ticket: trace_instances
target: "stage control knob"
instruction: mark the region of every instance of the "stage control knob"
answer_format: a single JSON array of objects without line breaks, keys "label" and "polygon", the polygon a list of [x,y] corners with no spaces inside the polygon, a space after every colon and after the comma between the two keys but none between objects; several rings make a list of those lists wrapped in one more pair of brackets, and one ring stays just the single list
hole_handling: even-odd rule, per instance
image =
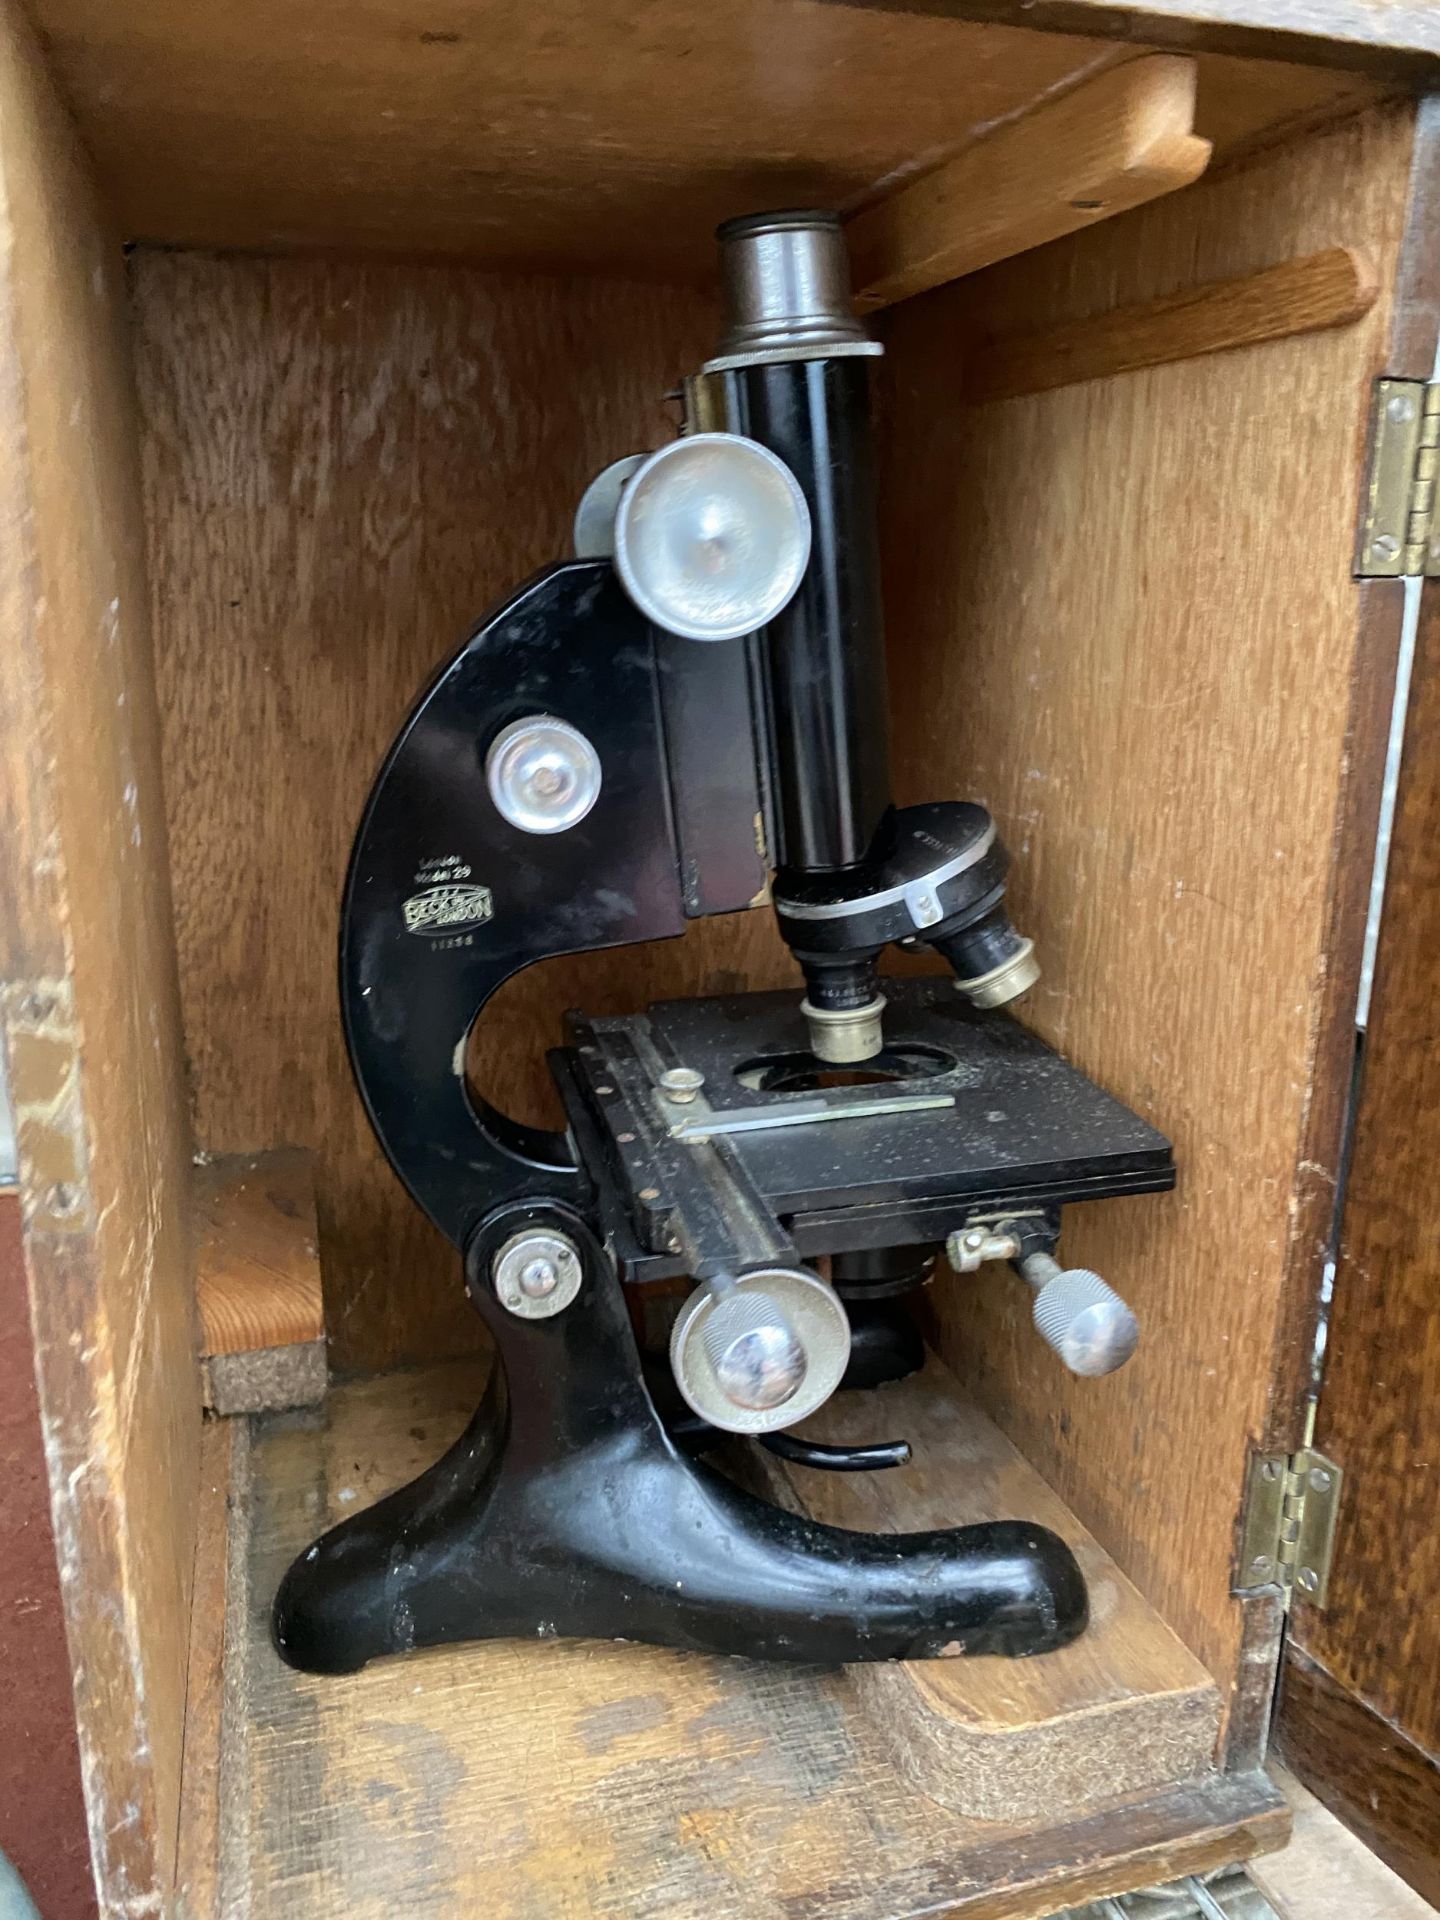
[{"label": "stage control knob", "polygon": [[670,1358],[675,1380],[687,1404],[707,1423],[725,1432],[763,1434],[794,1425],[821,1406],[839,1386],[850,1356],[850,1321],[840,1297],[817,1273],[802,1267],[771,1266],[704,1282],[688,1297],[672,1328]]},{"label": "stage control knob", "polygon": [[793,1398],[805,1378],[808,1363],[805,1351],[777,1302],[763,1293],[733,1291],[718,1300],[703,1326],[704,1347],[719,1386],[729,1400],[739,1408],[755,1411],[777,1408]]},{"label": "stage control knob", "polygon": [[1063,1269],[1049,1253],[1036,1251],[1023,1257],[1018,1264],[1025,1278],[1034,1289],[1033,1316],[1037,1331],[1072,1373],[1088,1377],[1107,1375],[1122,1366],[1136,1350],[1140,1328],[1131,1307],[1098,1274],[1086,1269]]}]

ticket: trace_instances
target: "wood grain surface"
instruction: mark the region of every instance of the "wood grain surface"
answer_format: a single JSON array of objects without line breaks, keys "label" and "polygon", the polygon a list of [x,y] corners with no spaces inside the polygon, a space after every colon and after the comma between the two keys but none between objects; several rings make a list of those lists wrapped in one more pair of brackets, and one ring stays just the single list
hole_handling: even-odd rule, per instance
[{"label": "wood grain surface", "polygon": [[756,1452],[782,1502],[827,1523],[870,1533],[908,1532],[1006,1518],[1033,1521],[1059,1534],[1076,1552],[1090,1597],[1091,1623],[1081,1638],[1051,1656],[1020,1662],[990,1657],[851,1667],[850,1683],[902,1773],[933,1800],[973,1819],[1016,1821],[1073,1816],[1094,1807],[1097,1780],[1118,1797],[1196,1779],[1211,1769],[1219,1726],[1219,1696],[1211,1678],[1011,1444],[964,1396],[944,1363],[932,1357],[923,1373],[873,1392],[840,1394],[800,1429],[811,1439],[856,1445],[883,1433],[908,1439],[915,1457],[906,1469],[847,1476],[807,1470]]},{"label": "wood grain surface", "polygon": [[[1440,1765],[1434,1755],[1359,1697],[1348,1682],[1339,1681],[1293,1642],[1284,1657],[1276,1732],[1278,1750],[1302,1781],[1313,1781],[1320,1798],[1356,1836],[1431,1904],[1440,1903]],[[1400,1920],[1408,1911],[1403,1895],[1383,1907],[1383,1920]]]},{"label": "wood grain surface", "polygon": [[[1357,1006],[1406,595],[1399,581],[1371,580],[1361,582],[1358,645],[1350,692],[1343,779],[1334,827],[1331,885],[1323,944],[1326,962],[1317,1005],[1317,1046],[1305,1118],[1277,1340],[1278,1360],[1262,1447],[1289,1450],[1307,1430],[1318,1326],[1325,1311],[1315,1277],[1331,1254],[1336,1223],[1335,1140],[1343,1139],[1354,1087]],[[1440,102],[1439,98],[1421,101],[1415,114],[1404,215],[1381,362],[1392,377],[1428,379],[1440,341]],[[1277,1625],[1249,1606],[1240,1669],[1252,1676],[1231,1731],[1252,1755],[1263,1755],[1271,1721],[1271,1687],[1261,1679],[1272,1665]]]},{"label": "wood grain surface", "polygon": [[[454,1349],[479,1339],[454,1255],[417,1213],[375,1148],[344,1058],[335,983],[339,899],[346,858],[371,778],[417,693],[489,605],[569,549],[571,515],[587,480],[617,454],[661,443],[674,428],[660,396],[707,351],[717,319],[700,296],[645,286],[378,264],[259,261],[140,253],[131,260],[176,925],[198,1141],[213,1153],[251,1153],[287,1140],[314,1150],[328,1327],[336,1364],[363,1368]],[[495,1103],[528,1119],[559,1119],[543,1061],[569,1005],[620,1013],[664,995],[778,984],[792,974],[767,912],[702,923],[679,942],[549,962],[508,982],[480,1027],[472,1067]]]},{"label": "wood grain surface", "polygon": [[28,1886],[41,1913],[69,1920],[90,1920],[96,1913],[62,1597],[59,1582],[28,1305],[19,1200],[15,1192],[0,1192],[0,1458],[5,1462],[0,1499],[0,1670],[5,1676],[4,1741],[0,1748],[0,1849]]},{"label": "wood grain surface", "polygon": [[1180,56],[1152,55],[1096,75],[970,146],[956,158],[893,191],[850,220],[846,229],[857,306],[862,312],[881,308],[1099,222],[1192,183],[1210,162],[1212,145],[1194,132],[1198,71],[1195,62]]},{"label": "wood grain surface", "polygon": [[1426,95],[1416,105],[1410,181],[1405,227],[1392,302],[1389,350],[1386,357],[1386,372],[1397,378],[1428,380],[1433,372],[1440,333],[1440,248],[1434,241],[1440,226],[1440,91]]},{"label": "wood grain surface", "polygon": [[1143,1330],[1139,1354],[1104,1382],[1073,1380],[1034,1338],[1023,1293],[998,1273],[936,1287],[944,1352],[965,1382],[1223,1686],[1240,1687],[1242,1605],[1230,1598],[1233,1533],[1250,1441],[1266,1430],[1287,1293],[1320,1285],[1321,1247],[1303,1270],[1289,1263],[1297,1192],[1338,1165],[1338,1126],[1322,1168],[1306,1169],[1314,1073],[1329,1060],[1321,1030],[1335,847],[1359,646],[1360,596],[1349,570],[1365,420],[1387,319],[1383,299],[1356,325],[1005,402],[953,419],[937,409],[963,328],[998,334],[1046,317],[1068,322],[1331,245],[1364,245],[1388,286],[1408,193],[1409,114],[1360,121],[903,308],[892,317],[886,568],[902,798],[968,792],[990,804],[1015,858],[1011,896],[1046,970],[1022,1017],[1174,1138],[1181,1180],[1174,1196],[1071,1208],[1062,1247],[1068,1263],[1095,1266],[1134,1302]]},{"label": "wood grain surface", "polygon": [[248,1459],[248,1429],[245,1421],[206,1420],[201,1442],[194,1596],[190,1624],[183,1754],[183,1791],[177,1849],[174,1895],[177,1920],[201,1920],[218,1913],[223,1784],[222,1775],[225,1694],[226,1598],[229,1589],[233,1491],[243,1496],[243,1484],[235,1485],[234,1464]]},{"label": "wood grain surface", "polygon": [[110,1912],[158,1913],[174,1862],[200,1418],[187,1196],[189,1158],[130,378],[123,347],[125,296],[120,254],[94,196],[81,146],[47,79],[16,6],[0,11],[0,617],[7,643],[0,695],[0,1003],[17,1127],[31,1315],[95,1877]]},{"label": "wood grain surface", "polygon": [[999,340],[976,340],[965,369],[964,394],[970,405],[1009,398],[1350,323],[1362,318],[1374,304],[1379,290],[1369,257],[1350,248],[1329,248],[1231,279],[1208,282],[1166,298]]},{"label": "wood grain surface", "polygon": [[[639,11],[619,0],[539,6],[526,0],[366,0],[255,0],[239,9],[168,0],[35,0],[37,20],[129,239],[259,251],[331,249],[456,256],[515,266],[584,266],[600,272],[709,277],[718,220],[776,205],[857,206],[1135,48],[1022,30],[1035,22],[1020,11],[1012,28],[871,12],[809,0],[651,0]],[[1241,59],[1202,62],[1200,132],[1227,154],[1374,98],[1374,85],[1350,75]],[[1090,8],[1076,8],[1082,32],[1096,25]]]},{"label": "wood grain surface", "polygon": [[324,1315],[315,1212],[313,1155],[303,1149],[277,1149],[262,1155],[223,1156],[198,1167],[195,1178],[197,1294],[204,1356],[291,1346],[324,1339]]},{"label": "wood grain surface", "polygon": [[[1440,860],[1436,848],[1440,774],[1434,743],[1440,719],[1440,591],[1427,583],[1422,597],[1381,921],[1314,1437],[1346,1473],[1327,1608],[1301,1608],[1294,1623],[1294,1646],[1309,1659],[1290,1676],[1278,1724],[1298,1774],[1333,1807],[1357,1805],[1379,1851],[1433,1900],[1440,1894],[1433,1858],[1440,1849],[1440,1777],[1432,1757],[1440,1747],[1440,1636],[1433,1603],[1440,1558],[1435,1522],[1440,1426],[1440,1339],[1434,1308],[1440,1241],[1431,1195],[1440,1124],[1432,1071],[1440,925]],[[1392,1778],[1392,1790],[1371,1799],[1368,1784],[1376,1771]],[[1415,1860],[1428,1855],[1433,1865],[1417,1879]]]},{"label": "wood grain surface", "polygon": [[1435,1920],[1436,1909],[1415,1892],[1309,1792],[1284,1765],[1272,1758],[1266,1769],[1292,1809],[1294,1827],[1287,1847],[1247,1864],[1246,1872],[1281,1920],[1334,1920],[1338,1909],[1346,1920]]},{"label": "wood grain surface", "polygon": [[1036,30],[1139,40],[1180,49],[1237,52],[1261,58],[1347,66],[1421,89],[1432,85],[1440,58],[1440,26],[1428,0],[1237,0],[1084,0],[839,0],[889,11],[969,22],[1024,25]]},{"label": "wood grain surface", "polygon": [[1238,1858],[1281,1843],[1287,1826],[1278,1797],[1259,1776],[1211,1779],[1064,1822],[974,1823],[942,1809],[895,1773],[843,1674],[598,1642],[510,1642],[432,1651],[341,1678],[303,1677],[281,1666],[268,1641],[267,1606],[283,1567],[315,1531],[424,1467],[468,1419],[479,1385],[474,1369],[454,1366],[342,1386],[329,1397],[326,1420],[283,1415],[260,1426],[252,1456],[249,1557],[233,1592],[221,1911],[267,1920],[320,1920],[482,1912],[496,1920],[588,1920],[599,1913],[643,1920],[898,1920],[943,1912],[975,1920],[1010,1920]]}]

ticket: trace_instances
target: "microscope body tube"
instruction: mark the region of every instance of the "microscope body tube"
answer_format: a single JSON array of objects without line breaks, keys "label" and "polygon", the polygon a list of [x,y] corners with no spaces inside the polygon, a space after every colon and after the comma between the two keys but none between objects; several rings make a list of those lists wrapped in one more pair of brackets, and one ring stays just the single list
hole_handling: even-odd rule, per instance
[{"label": "microscope body tube", "polygon": [[813,534],[812,557],[800,590],[762,636],[777,867],[810,873],[855,867],[871,849],[891,803],[887,693],[867,357],[774,360],[735,371],[733,387],[739,430],[777,453],[796,477],[809,505]]},{"label": "microscope body tube", "polygon": [[[719,232],[728,329],[704,375],[723,376],[730,424],[782,459],[805,495],[812,523],[811,559],[797,594],[756,640],[764,780],[770,801],[774,894],[783,933],[806,979],[805,1014],[816,1056],[836,1066],[860,1063],[883,1050],[882,995],[874,961],[890,939],[928,937],[954,965],[961,987],[977,1006],[1003,1005],[1036,978],[1031,945],[1013,929],[999,901],[1006,857],[995,841],[994,872],[974,896],[940,904],[939,888],[965,869],[979,886],[982,854],[995,837],[988,815],[956,803],[943,823],[930,820],[936,809],[895,812],[892,804],[874,452],[871,439],[869,362],[882,351],[854,317],[843,231],[833,214],[800,210],[727,222]],[[927,916],[878,931],[874,912],[909,889],[925,896]],[[916,854],[934,859],[914,872]]]},{"label": "microscope body tube", "polygon": [[803,874],[843,872],[866,859],[891,805],[887,698],[868,362],[882,351],[853,315],[844,232],[834,214],[802,210],[754,216],[726,223],[719,231],[727,325],[719,355],[705,371],[726,374],[727,404],[734,428],[772,450],[793,473],[806,499],[812,522],[811,560],[797,595],[760,637],[776,868]]}]

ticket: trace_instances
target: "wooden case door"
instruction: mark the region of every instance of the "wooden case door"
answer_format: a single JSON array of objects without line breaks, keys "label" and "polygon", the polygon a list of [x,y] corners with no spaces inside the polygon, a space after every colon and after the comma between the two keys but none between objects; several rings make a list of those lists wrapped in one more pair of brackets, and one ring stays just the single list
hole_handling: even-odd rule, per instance
[{"label": "wooden case door", "polygon": [[1440,581],[1425,583],[1420,604],[1386,885],[1367,1027],[1361,1043],[1350,1169],[1341,1207],[1335,1282],[1315,1431],[1316,1442],[1346,1473],[1334,1565],[1326,1609],[1298,1608],[1284,1653],[1277,1745],[1302,1780],[1429,1900],[1440,1898],[1440,1324]]}]

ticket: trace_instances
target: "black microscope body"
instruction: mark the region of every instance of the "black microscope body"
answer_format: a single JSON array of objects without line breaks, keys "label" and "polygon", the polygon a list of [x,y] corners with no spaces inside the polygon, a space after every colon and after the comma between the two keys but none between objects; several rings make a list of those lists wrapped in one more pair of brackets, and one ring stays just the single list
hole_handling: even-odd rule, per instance
[{"label": "black microscope body", "polygon": [[[1173,1186],[1169,1143],[1001,1010],[1037,973],[1004,908],[1007,856],[983,807],[953,800],[897,810],[891,803],[869,385],[874,347],[851,317],[839,227],[824,214],[762,216],[721,229],[732,322],[724,350],[688,388],[690,425],[721,416],[728,433],[690,437],[717,462],[755,442],[799,483],[811,542],[796,589],[766,623],[716,643],[658,623],[633,575],[642,541],[549,568],[486,618],[413,709],[374,784],[354,849],[343,909],[341,992],[350,1055],[371,1123],[407,1190],[462,1254],[466,1285],[498,1351],[483,1403],[462,1438],[420,1479],[324,1535],[289,1571],[275,1605],[275,1644],[293,1665],[336,1673],[417,1645],[506,1636],[607,1636],[766,1659],[830,1662],[1049,1651],[1084,1630],[1086,1589],[1070,1550],[1045,1528],[1009,1520],[921,1534],[872,1536],[821,1525],[755,1497],[701,1457],[733,1433],[818,1469],[892,1470],[909,1456],[902,1438],[840,1450],[789,1431],[832,1392],[899,1377],[922,1358],[903,1296],[929,1281],[942,1247],[961,1268],[1008,1257],[1037,1287],[1036,1324],[1077,1371],[1104,1371],[1134,1345],[1134,1320],[1097,1275],[1061,1273],[1052,1257],[1063,1203]],[[478,1014],[508,976],[549,956],[678,936],[690,919],[752,907],[767,891],[804,989],[664,1003],[623,1018],[572,1016],[550,1063],[569,1124],[553,1134],[506,1118],[466,1078],[466,1039]],[[640,1353],[623,1289],[690,1280],[666,1355]],[[681,530],[700,554],[726,540],[685,487],[644,497]],[[875,963],[892,943],[943,955],[952,974],[882,981]]]}]

